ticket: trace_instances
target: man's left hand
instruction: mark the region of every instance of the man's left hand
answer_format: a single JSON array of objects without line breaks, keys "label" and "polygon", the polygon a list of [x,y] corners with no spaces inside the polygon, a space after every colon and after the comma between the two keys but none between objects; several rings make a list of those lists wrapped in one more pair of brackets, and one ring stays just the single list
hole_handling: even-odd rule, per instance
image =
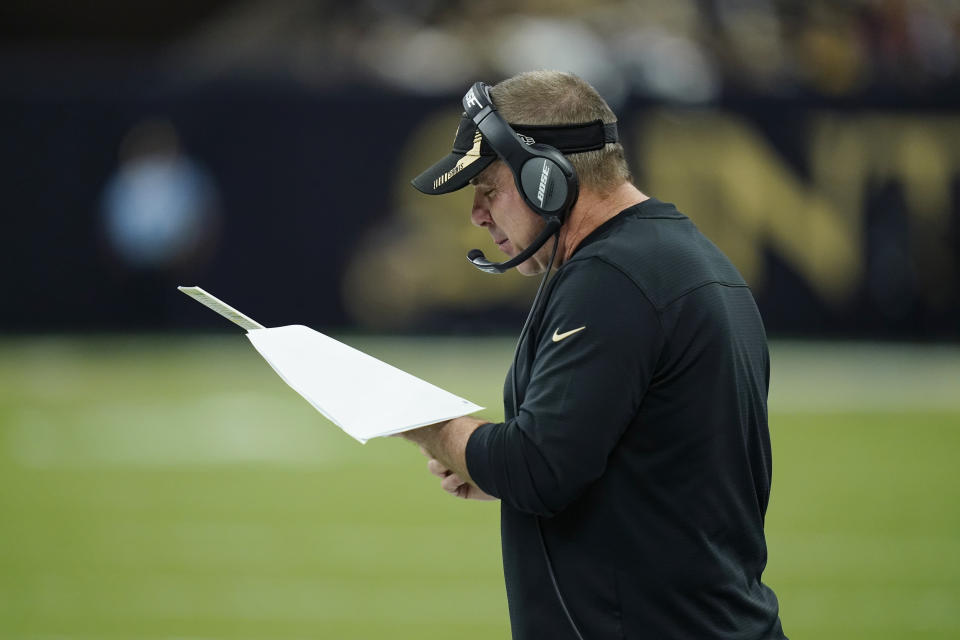
[{"label": "man's left hand", "polygon": [[446,490],[461,497],[478,497],[485,494],[474,486],[467,470],[466,459],[466,447],[471,434],[486,421],[468,416],[463,416],[448,421],[403,432],[399,434],[403,438],[418,444],[429,458],[436,460],[442,470]]},{"label": "man's left hand", "polygon": [[426,449],[421,446],[421,451],[425,456],[429,458],[427,466],[430,473],[441,479],[441,488],[445,491],[456,497],[465,499],[482,500],[496,500],[496,498],[487,494],[474,485],[461,479],[458,475],[450,470],[439,461],[432,457]]}]

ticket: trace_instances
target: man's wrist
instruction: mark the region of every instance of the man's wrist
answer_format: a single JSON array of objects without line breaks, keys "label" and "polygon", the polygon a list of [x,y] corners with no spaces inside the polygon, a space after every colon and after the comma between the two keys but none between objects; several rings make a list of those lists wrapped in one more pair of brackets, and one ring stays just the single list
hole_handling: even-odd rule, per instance
[{"label": "man's wrist", "polygon": [[463,416],[443,423],[439,423],[404,432],[401,436],[421,446],[435,458],[465,481],[470,483],[470,479],[466,464],[466,446],[470,436],[477,427],[488,422],[467,416]]}]

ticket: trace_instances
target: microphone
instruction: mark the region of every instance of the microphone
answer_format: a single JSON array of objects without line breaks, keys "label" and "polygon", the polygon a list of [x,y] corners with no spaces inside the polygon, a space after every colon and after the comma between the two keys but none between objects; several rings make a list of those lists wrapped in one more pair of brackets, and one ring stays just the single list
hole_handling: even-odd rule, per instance
[{"label": "microphone", "polygon": [[495,263],[488,260],[480,249],[473,249],[468,252],[467,259],[471,264],[482,271],[493,274],[501,274],[512,268],[521,264],[531,257],[545,244],[547,240],[559,230],[561,222],[557,217],[552,216],[547,219],[547,224],[541,232],[526,249],[512,259],[499,263]]}]

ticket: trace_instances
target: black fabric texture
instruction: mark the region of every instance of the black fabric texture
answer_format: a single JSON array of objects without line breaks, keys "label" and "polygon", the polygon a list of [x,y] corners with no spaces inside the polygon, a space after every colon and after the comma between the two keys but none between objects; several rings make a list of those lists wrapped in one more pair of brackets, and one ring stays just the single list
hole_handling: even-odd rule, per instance
[{"label": "black fabric texture", "polygon": [[[501,500],[502,551],[513,638],[574,638],[549,580],[535,521],[540,518],[559,584],[571,613],[588,640],[635,638],[695,638],[761,640],[784,638],[776,595],[760,580],[767,556],[763,526],[771,485],[771,457],[766,408],[769,362],[765,332],[751,292],[729,260],[672,205],[652,199],[622,212],[593,232],[554,276],[504,387],[506,422],[483,425],[471,435],[466,452],[469,473],[480,488]],[[519,411],[511,405],[512,376],[517,376]]]}]

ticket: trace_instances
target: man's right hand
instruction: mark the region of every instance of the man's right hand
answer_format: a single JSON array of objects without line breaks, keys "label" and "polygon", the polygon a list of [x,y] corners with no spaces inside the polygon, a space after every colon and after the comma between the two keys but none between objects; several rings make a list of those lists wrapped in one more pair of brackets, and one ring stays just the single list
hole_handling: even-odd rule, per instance
[{"label": "man's right hand", "polygon": [[429,459],[427,464],[429,472],[441,479],[441,487],[447,492],[456,497],[465,499],[484,500],[498,500],[496,498],[487,494],[474,485],[463,481],[460,477],[445,466],[439,461],[431,457],[427,451],[421,447],[421,450]]}]

